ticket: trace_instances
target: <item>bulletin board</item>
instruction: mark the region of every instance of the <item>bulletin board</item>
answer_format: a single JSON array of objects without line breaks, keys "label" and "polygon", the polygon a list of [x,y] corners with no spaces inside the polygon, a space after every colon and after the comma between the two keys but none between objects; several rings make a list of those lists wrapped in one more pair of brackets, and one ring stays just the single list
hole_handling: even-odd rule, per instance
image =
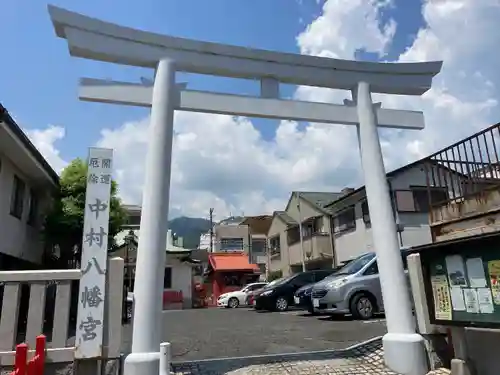
[{"label": "bulletin board", "polygon": [[500,328],[500,234],[471,237],[464,239],[442,242],[418,248],[421,258],[424,276],[425,287],[430,313],[431,323],[440,325],[467,326],[491,328]]}]

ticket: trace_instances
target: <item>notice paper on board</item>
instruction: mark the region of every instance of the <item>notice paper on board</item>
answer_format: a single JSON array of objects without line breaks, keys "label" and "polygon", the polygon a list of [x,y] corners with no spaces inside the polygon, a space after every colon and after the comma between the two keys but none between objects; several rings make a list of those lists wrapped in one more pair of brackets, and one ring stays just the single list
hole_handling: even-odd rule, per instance
[{"label": "notice paper on board", "polygon": [[447,279],[445,275],[436,275],[431,278],[432,289],[433,293],[435,315],[436,319],[441,320],[452,320],[452,312],[450,296]]},{"label": "notice paper on board", "polygon": [[493,301],[495,305],[500,305],[500,260],[493,260],[488,262],[488,269],[491,286],[493,297]]},{"label": "notice paper on board", "polygon": [[485,288],[487,285],[483,261],[479,256],[475,258],[471,258],[466,260],[466,265],[467,273],[471,289],[472,288]]},{"label": "notice paper on board", "polygon": [[479,303],[477,294],[475,289],[464,288],[463,291],[466,307],[466,311],[469,313],[479,313]]},{"label": "notice paper on board", "polygon": [[494,307],[492,294],[490,289],[488,288],[478,288],[477,290],[477,294],[480,312],[486,314],[490,314],[494,313]]},{"label": "notice paper on board", "polygon": [[458,311],[466,311],[466,304],[465,304],[463,291],[461,287],[451,287],[450,289],[451,301],[453,310]]},{"label": "notice paper on board", "polygon": [[464,262],[462,256],[458,255],[450,255],[445,258],[446,265],[448,276],[449,282],[452,287],[467,287],[468,285],[467,281],[465,277],[465,271]]}]

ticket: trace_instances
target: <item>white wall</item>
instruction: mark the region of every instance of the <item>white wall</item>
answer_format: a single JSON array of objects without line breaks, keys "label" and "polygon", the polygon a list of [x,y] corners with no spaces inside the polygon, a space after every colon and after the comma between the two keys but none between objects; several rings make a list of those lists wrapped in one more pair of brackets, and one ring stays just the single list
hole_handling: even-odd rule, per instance
[{"label": "white wall", "polygon": [[[40,263],[41,261],[43,250],[42,238],[40,232],[42,217],[41,213],[46,209],[49,203],[49,199],[46,192],[39,192],[39,217],[35,226],[27,224],[29,209],[29,197],[30,185],[29,178],[25,175],[8,159],[0,154],[1,163],[0,178],[0,252],[35,263]],[[21,220],[10,214],[11,198],[14,173],[26,183],[23,212]]]},{"label": "white wall", "polygon": [[[199,244],[198,248],[204,250],[210,251],[210,232],[208,233],[202,233],[200,236]],[[215,252],[215,235],[212,239],[212,247],[214,250]]]},{"label": "white wall", "polygon": [[[373,245],[373,239],[370,224],[366,225],[363,220],[361,205],[363,201],[359,201],[355,204],[356,222],[356,228],[334,235],[334,241],[336,253],[339,262],[355,257],[365,252],[374,250]],[[399,222],[403,225],[404,229],[401,235],[403,246],[415,246],[432,242],[429,224],[429,215],[426,213],[398,213],[399,217]],[[391,180],[391,186],[392,190],[408,190],[411,185],[418,186],[426,186],[427,182],[425,172],[422,167],[417,166],[400,173]]]},{"label": "white wall", "polygon": [[370,226],[366,226],[362,218],[361,201],[355,205],[356,219],[356,228],[345,232],[334,235],[334,244],[336,253],[337,261],[340,262],[356,257],[366,252],[374,250],[373,247],[373,240]]},{"label": "white wall", "polygon": [[188,299],[190,302],[192,298],[192,267],[185,263],[179,262],[178,260],[168,257],[166,267],[172,267],[172,288],[168,290],[182,291],[184,300]]}]

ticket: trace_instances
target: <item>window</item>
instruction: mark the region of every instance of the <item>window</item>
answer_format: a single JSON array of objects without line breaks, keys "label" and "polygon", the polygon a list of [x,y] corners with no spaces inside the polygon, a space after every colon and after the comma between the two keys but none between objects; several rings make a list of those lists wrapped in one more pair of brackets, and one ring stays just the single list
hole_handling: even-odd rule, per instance
[{"label": "window", "polygon": [[326,277],[332,274],[334,272],[331,270],[318,270],[316,271],[315,272],[315,281],[317,282],[322,280]]},{"label": "window", "polygon": [[220,242],[220,250],[223,251],[244,251],[243,238],[222,238]]},{"label": "window", "polygon": [[264,263],[259,263],[258,265],[260,273],[265,274],[266,272],[266,264]]},{"label": "window", "polygon": [[322,233],[324,233],[323,226],[323,217],[314,217],[316,218],[311,218],[302,223],[302,228],[304,237],[310,237],[315,234]]},{"label": "window", "polygon": [[339,270],[336,273],[336,275],[350,275],[354,274],[358,272],[362,269],[376,256],[374,252],[370,252],[372,253],[368,253],[361,255],[357,258],[351,261],[345,265]]},{"label": "window", "polygon": [[140,215],[130,215],[127,220],[129,225],[140,225],[140,221],[141,217]]},{"label": "window", "polygon": [[[432,188],[428,189],[425,187],[415,187],[410,190],[403,190],[395,191],[397,208],[399,212],[415,212],[428,213],[430,210],[430,203],[435,204],[443,203],[448,200],[448,192],[443,188]],[[429,192],[430,194],[430,202],[429,201]]]},{"label": "window", "polygon": [[266,252],[266,239],[253,239],[252,242],[252,253],[255,254],[265,254]]},{"label": "window", "polygon": [[370,222],[370,216],[369,211],[368,202],[366,199],[361,203],[361,207],[363,220],[365,224],[369,224]]},{"label": "window", "polygon": [[171,289],[172,287],[172,270],[170,267],[166,267],[165,269],[164,276],[163,288],[166,289]]},{"label": "window", "polygon": [[364,274],[365,276],[372,275],[377,275],[379,272],[378,268],[378,264],[377,261],[375,261],[365,270]]},{"label": "window", "polygon": [[356,227],[355,212],[354,206],[352,206],[339,213],[334,219],[334,233],[340,233],[352,229]]},{"label": "window", "polygon": [[291,245],[296,243],[300,241],[300,236],[299,227],[297,226],[296,226],[289,228],[287,231],[287,239],[288,245]]},{"label": "window", "polygon": [[291,282],[294,286],[296,286],[300,287],[311,283],[314,282],[314,274],[311,272],[308,272],[297,275]]},{"label": "window", "polygon": [[269,244],[270,252],[271,256],[278,258],[281,254],[280,245],[280,236],[278,235],[269,239]]},{"label": "window", "polygon": [[11,201],[10,214],[17,218],[21,220],[24,206],[24,198],[26,186],[24,182],[18,176],[14,175],[13,186]]},{"label": "window", "polygon": [[38,197],[36,193],[33,189],[30,190],[29,211],[28,219],[27,223],[31,225],[36,225],[37,223],[38,209]]},{"label": "window", "polygon": [[267,284],[263,283],[260,283],[262,284],[256,284],[250,285],[244,288],[244,291],[249,292],[262,288]]}]

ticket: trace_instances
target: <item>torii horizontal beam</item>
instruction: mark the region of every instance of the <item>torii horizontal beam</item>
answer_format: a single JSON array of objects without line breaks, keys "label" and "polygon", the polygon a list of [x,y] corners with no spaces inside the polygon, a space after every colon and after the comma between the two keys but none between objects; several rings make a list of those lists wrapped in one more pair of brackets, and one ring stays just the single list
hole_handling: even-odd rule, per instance
[{"label": "torii horizontal beam", "polygon": [[[185,90],[185,85],[178,85],[180,94],[176,109],[186,111],[235,115],[262,118],[280,119],[324,123],[352,125],[357,125],[359,122],[356,108],[351,106],[301,101],[297,101],[226,94],[189,90]],[[151,107],[152,93],[152,86],[141,84],[111,81],[88,78],[80,79],[79,99],[86,101],[147,107]],[[379,127],[406,129],[424,129],[424,117],[422,112],[414,111],[377,108],[376,113]]]},{"label": "torii horizontal beam", "polygon": [[121,26],[49,5],[49,12],[58,36],[67,39],[71,56],[121,64],[153,68],[157,66],[158,61],[164,58],[170,58],[176,61],[176,70],[181,71],[221,76],[252,79],[272,78],[282,83],[351,90],[361,81],[367,82],[372,92],[408,95],[421,95],[431,87],[432,79],[441,69],[442,62],[400,63],[381,63],[352,61],[269,51],[193,40],[152,33]]}]

